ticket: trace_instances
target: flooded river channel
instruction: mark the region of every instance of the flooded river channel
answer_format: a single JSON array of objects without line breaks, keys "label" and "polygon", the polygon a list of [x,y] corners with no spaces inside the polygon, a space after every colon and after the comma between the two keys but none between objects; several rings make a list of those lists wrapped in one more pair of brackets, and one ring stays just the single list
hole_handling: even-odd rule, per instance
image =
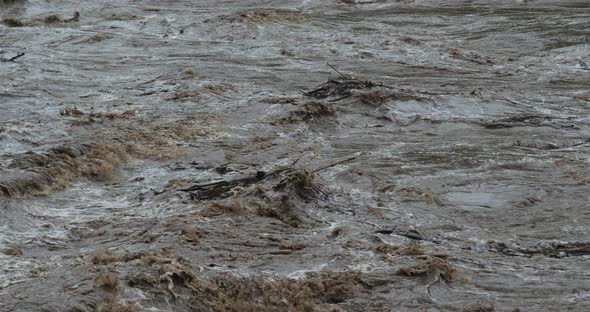
[{"label": "flooded river channel", "polygon": [[99,311],[103,312],[182,311],[590,311],[590,2],[578,0],[452,0],[144,1],[0,0],[0,307],[0,311]]}]

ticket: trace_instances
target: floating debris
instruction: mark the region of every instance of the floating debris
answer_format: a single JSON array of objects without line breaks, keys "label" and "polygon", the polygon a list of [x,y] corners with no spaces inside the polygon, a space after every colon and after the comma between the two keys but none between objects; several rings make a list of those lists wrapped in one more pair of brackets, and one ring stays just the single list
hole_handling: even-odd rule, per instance
[{"label": "floating debris", "polygon": [[24,52],[20,52],[16,54],[18,55],[12,56],[14,57],[6,58],[0,57],[0,62],[13,62],[19,58],[25,55],[25,53]]},{"label": "floating debris", "polygon": [[288,117],[286,117],[279,119],[279,122],[288,123],[293,123],[307,121],[311,121],[323,117],[331,117],[336,115],[337,111],[336,107],[332,104],[328,103],[314,102],[309,102],[300,107],[295,110],[290,112]]},{"label": "floating debris", "polygon": [[235,14],[221,17],[221,20],[232,23],[253,23],[257,24],[274,23],[300,23],[306,20],[306,16],[299,12],[286,10],[266,9],[257,9],[254,10],[239,12]]},{"label": "floating debris", "polygon": [[119,280],[116,274],[107,271],[103,271],[103,272],[97,274],[94,279],[94,286],[97,288],[102,288],[106,290],[111,291],[115,290],[118,284]]},{"label": "floating debris", "polygon": [[67,108],[60,111],[60,114],[63,116],[74,117],[87,116],[91,118],[105,118],[109,119],[122,118],[128,118],[136,115],[136,110],[128,110],[121,112],[87,113],[75,108],[71,109]]},{"label": "floating debris", "polygon": [[540,255],[552,258],[561,258],[579,256],[585,256],[590,255],[590,243],[586,242],[551,242],[532,247],[524,247],[516,245],[510,246],[502,242],[494,241],[493,240],[486,243],[489,250],[512,256],[523,256],[530,257],[536,255]]},{"label": "floating debris", "polygon": [[34,195],[62,189],[74,181],[82,178],[86,178],[101,181],[111,180],[115,175],[115,168],[129,157],[130,147],[119,144],[90,144],[57,147],[44,154],[29,154],[15,160],[9,167],[9,171],[5,171],[0,179],[0,194],[9,197],[20,197]]},{"label": "floating debris", "polygon": [[387,86],[380,82],[376,82],[353,79],[346,79],[331,79],[327,82],[310,91],[304,93],[304,95],[318,99],[335,98],[331,101],[338,101],[349,97],[353,95],[353,91],[360,90],[368,90],[379,87],[388,88]]},{"label": "floating debris", "polygon": [[426,276],[432,273],[440,275],[444,281],[451,282],[457,280],[457,273],[455,268],[449,263],[445,259],[435,256],[426,255],[417,257],[418,263],[417,265],[412,267],[406,268],[400,268],[397,272],[397,274],[411,277],[422,276]]},{"label": "floating debris", "polygon": [[107,301],[98,305],[96,309],[96,312],[140,312],[141,310],[140,306],[136,304],[130,304],[118,302],[111,301]]},{"label": "floating debris", "polygon": [[78,22],[80,17],[80,13],[76,10],[71,18],[64,18],[61,16],[52,14],[46,16],[33,18],[28,20],[21,20],[14,17],[7,17],[3,18],[2,23],[7,26],[12,27],[27,27],[32,26],[55,25],[67,24],[71,23]]},{"label": "floating debris", "polygon": [[450,56],[453,58],[465,61],[476,63],[482,65],[494,65],[495,63],[491,58],[482,56],[481,55],[474,52],[465,53],[461,50],[457,48],[453,48],[452,50],[451,48]]}]

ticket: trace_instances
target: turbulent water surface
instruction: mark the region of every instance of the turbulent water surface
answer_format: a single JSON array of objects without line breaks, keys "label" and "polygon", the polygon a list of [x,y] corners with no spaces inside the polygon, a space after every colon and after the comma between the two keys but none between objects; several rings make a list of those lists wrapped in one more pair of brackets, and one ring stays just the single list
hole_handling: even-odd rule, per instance
[{"label": "turbulent water surface", "polygon": [[0,254],[0,311],[590,311],[590,2],[553,0],[507,1],[459,0],[149,1],[0,1]]}]

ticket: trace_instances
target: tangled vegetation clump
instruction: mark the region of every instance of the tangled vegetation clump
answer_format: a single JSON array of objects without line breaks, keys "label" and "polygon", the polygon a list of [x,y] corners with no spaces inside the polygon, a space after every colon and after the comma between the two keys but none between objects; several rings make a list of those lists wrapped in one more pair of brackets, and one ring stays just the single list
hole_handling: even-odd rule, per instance
[{"label": "tangled vegetation clump", "polygon": [[20,27],[33,26],[54,25],[58,25],[71,23],[78,22],[80,17],[80,13],[76,10],[71,18],[65,18],[62,16],[53,14],[45,16],[33,18],[28,20],[20,19],[13,17],[4,17],[1,23],[9,27]]},{"label": "tangled vegetation clump", "polygon": [[373,247],[374,250],[381,253],[389,253],[403,256],[418,255],[424,255],[427,251],[418,241],[412,240],[410,242],[404,245],[400,246],[395,246],[388,244],[383,243]]},{"label": "tangled vegetation clump", "polygon": [[448,262],[444,259],[436,256],[425,255],[417,258],[418,260],[418,264],[412,267],[406,268],[401,268],[396,272],[400,275],[403,275],[411,277],[421,276],[425,276],[434,273],[439,274],[442,279],[448,282],[456,281],[457,277],[456,269]]},{"label": "tangled vegetation clump", "polygon": [[[298,280],[286,279],[269,280],[260,278],[236,278],[228,276],[220,276],[213,278],[211,282],[219,292],[219,299],[224,302],[221,311],[325,311],[332,304],[340,303],[369,288],[357,272],[319,272],[309,274],[303,279]],[[198,293],[193,299],[193,304],[202,305],[211,301]]]},{"label": "tangled vegetation clump", "polygon": [[310,199],[317,198],[321,195],[327,195],[315,181],[316,176],[314,172],[304,169],[298,169],[294,168],[285,171],[281,176],[281,178],[278,183],[274,187],[274,191],[281,191],[291,195],[295,195],[303,199]]},{"label": "tangled vegetation clump", "polygon": [[384,104],[390,101],[404,101],[417,100],[418,98],[417,96],[412,94],[407,93],[397,93],[386,90],[373,90],[375,91],[362,92],[358,94],[358,98],[362,103],[373,106],[379,106]]},{"label": "tangled vegetation clump", "polygon": [[83,178],[98,181],[107,181],[113,179],[116,174],[116,167],[127,159],[131,150],[130,146],[115,143],[95,144],[86,144],[67,146],[61,146],[42,154],[26,154],[16,160],[9,166],[9,170],[0,179],[0,194],[9,197],[21,197],[29,195],[42,194],[48,191],[61,190],[74,181]]},{"label": "tangled vegetation clump", "polygon": [[336,107],[333,104],[317,102],[310,102],[305,104],[301,107],[295,110],[290,112],[289,116],[281,119],[278,122],[293,123],[304,121],[310,121],[316,118],[325,117],[331,117],[336,115],[337,111]]},{"label": "tangled vegetation clump", "polygon": [[99,312],[137,312],[141,311],[140,307],[138,305],[134,304],[129,304],[112,301],[108,301],[106,302],[98,305],[96,311]]},{"label": "tangled vegetation clump", "polygon": [[[259,277],[239,277],[226,273],[216,274],[208,277],[198,276],[184,260],[177,256],[173,249],[163,249],[150,251],[121,259],[114,264],[120,269],[129,273],[120,279],[115,275],[103,269],[95,276],[94,287],[100,287],[108,291],[116,290],[119,286],[136,288],[152,294],[160,299],[171,300],[197,311],[223,311],[232,312],[255,311],[326,311],[331,305],[343,302],[369,289],[358,272],[321,272],[309,273],[302,279]],[[131,305],[108,301],[98,306],[98,311],[134,311],[136,305]],[[102,267],[104,263],[98,262],[98,268]],[[125,308],[133,310],[116,310]]]}]

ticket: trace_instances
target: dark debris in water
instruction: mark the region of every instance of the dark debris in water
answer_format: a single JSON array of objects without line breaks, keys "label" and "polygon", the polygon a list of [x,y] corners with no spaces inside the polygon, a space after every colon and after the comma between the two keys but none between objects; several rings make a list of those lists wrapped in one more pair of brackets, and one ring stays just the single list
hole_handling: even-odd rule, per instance
[{"label": "dark debris in water", "polygon": [[15,55],[15,56],[8,58],[0,57],[0,62],[13,62],[19,58],[25,55],[25,53],[24,52],[20,52]]},{"label": "dark debris in water", "polygon": [[7,26],[12,27],[25,27],[42,26],[63,25],[72,23],[79,22],[80,17],[80,13],[76,10],[71,18],[65,18],[62,16],[53,14],[45,16],[37,17],[30,19],[25,20],[14,17],[6,17],[2,19],[2,23]]},{"label": "dark debris in water", "polygon": [[[179,189],[178,191],[189,192],[194,200],[204,200],[226,198],[232,195],[230,191],[237,187],[247,187],[263,180],[268,177],[268,173],[264,171],[258,171],[253,175],[229,180],[225,180],[214,182],[209,182],[196,184],[186,188]],[[276,171],[269,174],[273,175],[277,173]]]},{"label": "dark debris in water", "polygon": [[334,98],[330,101],[338,101],[349,97],[353,95],[353,91],[362,90],[368,90],[379,87],[386,88],[390,88],[381,82],[375,82],[366,80],[350,79],[342,79],[332,79],[312,90],[304,93],[305,97],[306,96],[318,99]]},{"label": "dark debris in water", "polygon": [[520,256],[531,257],[537,255],[553,258],[560,258],[580,256],[586,256],[590,255],[590,243],[586,242],[551,242],[532,247],[524,247],[516,245],[512,246],[506,244],[506,243],[495,241],[491,241],[486,244],[489,250],[512,256]]},{"label": "dark debris in water", "polygon": [[[99,1],[83,7],[82,15],[68,16],[77,4],[72,1],[0,1],[0,27],[3,37],[0,130],[0,294],[0,311],[134,312],[139,311],[389,311],[393,310],[508,311],[519,305],[535,311],[575,310],[585,304],[586,262],[590,247],[582,238],[587,231],[588,146],[587,33],[575,26],[584,25],[583,5],[554,1],[419,1],[419,9],[409,1],[286,1],[272,9],[257,1],[137,1],[132,5],[114,5]],[[326,61],[342,63],[368,80],[346,75],[329,65],[340,75],[308,90],[323,75]]]},{"label": "dark debris in water", "polygon": [[460,49],[456,48],[452,48],[454,49],[451,49],[450,56],[453,58],[471,62],[482,65],[494,65],[495,63],[491,58],[483,56],[479,54],[474,52],[470,52],[466,53]]},{"label": "dark debris in water", "polygon": [[232,23],[251,23],[256,24],[279,23],[300,23],[306,20],[306,16],[296,11],[276,9],[256,9],[252,10],[242,11],[231,15],[223,16],[219,19],[222,21]]},{"label": "dark debris in water", "polygon": [[[227,216],[237,219],[256,216],[276,219],[291,227],[301,227],[313,221],[307,219],[307,214],[303,208],[307,203],[323,201],[329,199],[329,194],[318,180],[316,173],[310,170],[294,167],[281,167],[266,171],[257,171],[256,174],[214,182],[201,183],[180,189],[181,192],[188,192],[193,200],[208,205],[199,213],[203,216],[213,218],[220,216]],[[323,170],[325,166],[318,169]]]},{"label": "dark debris in water", "polygon": [[422,234],[417,231],[412,229],[405,231],[397,229],[381,229],[374,232],[376,233],[389,235],[392,234],[403,236],[409,238],[413,240],[423,240],[424,238]]}]

